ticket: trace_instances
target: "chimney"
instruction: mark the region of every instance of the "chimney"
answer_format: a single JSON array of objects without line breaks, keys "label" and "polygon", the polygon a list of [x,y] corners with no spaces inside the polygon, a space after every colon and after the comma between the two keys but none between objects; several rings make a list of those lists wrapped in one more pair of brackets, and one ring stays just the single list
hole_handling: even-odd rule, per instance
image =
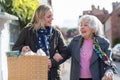
[{"label": "chimney", "polygon": [[91,6],[92,10],[95,10],[96,9],[94,5]]}]

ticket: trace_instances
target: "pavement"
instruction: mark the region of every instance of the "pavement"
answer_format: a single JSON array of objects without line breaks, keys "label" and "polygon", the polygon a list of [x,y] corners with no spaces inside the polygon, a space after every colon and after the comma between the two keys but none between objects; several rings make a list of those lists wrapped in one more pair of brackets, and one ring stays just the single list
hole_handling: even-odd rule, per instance
[{"label": "pavement", "polygon": [[68,60],[64,63],[63,63],[61,67],[62,67],[61,78],[63,80],[70,80],[70,60]]},{"label": "pavement", "polygon": [[[61,70],[61,80],[70,80],[70,63],[71,65],[70,59],[68,60],[60,66],[62,67]],[[114,80],[120,80],[120,74],[119,76],[118,74],[114,76]]]}]

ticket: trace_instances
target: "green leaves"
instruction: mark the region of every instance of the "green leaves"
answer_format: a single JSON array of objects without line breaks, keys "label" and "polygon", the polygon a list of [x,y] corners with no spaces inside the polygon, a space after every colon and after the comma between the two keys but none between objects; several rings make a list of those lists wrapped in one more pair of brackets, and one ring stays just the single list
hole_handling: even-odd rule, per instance
[{"label": "green leaves", "polygon": [[35,10],[39,5],[38,0],[0,0],[0,5],[4,8],[3,11],[5,11],[10,14],[17,16],[19,19],[21,29],[22,28],[26,26],[30,21],[32,17],[32,15],[33,15]]}]

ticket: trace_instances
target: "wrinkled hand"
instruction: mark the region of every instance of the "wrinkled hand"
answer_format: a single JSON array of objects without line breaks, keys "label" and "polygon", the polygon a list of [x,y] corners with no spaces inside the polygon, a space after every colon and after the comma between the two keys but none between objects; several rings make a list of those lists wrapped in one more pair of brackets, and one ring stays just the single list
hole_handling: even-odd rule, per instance
[{"label": "wrinkled hand", "polygon": [[103,80],[113,80],[112,76],[108,77],[109,76],[104,75],[102,79]]},{"label": "wrinkled hand", "polygon": [[58,53],[55,53],[54,57],[53,55],[54,60],[58,62],[64,58]]},{"label": "wrinkled hand", "polygon": [[29,46],[24,46],[22,49],[21,54],[23,54],[32,50],[30,48]]},{"label": "wrinkled hand", "polygon": [[108,70],[103,77],[102,80],[113,80],[113,77],[114,75],[112,70]]},{"label": "wrinkled hand", "polygon": [[50,59],[48,59],[48,68],[51,68],[52,64]]}]

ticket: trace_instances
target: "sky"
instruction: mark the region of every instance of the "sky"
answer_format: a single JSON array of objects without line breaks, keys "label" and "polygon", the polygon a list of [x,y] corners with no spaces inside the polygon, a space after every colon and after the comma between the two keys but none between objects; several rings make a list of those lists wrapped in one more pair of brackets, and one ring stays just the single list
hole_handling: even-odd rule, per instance
[{"label": "sky", "polygon": [[91,10],[91,5],[95,5],[96,9],[99,5],[100,10],[101,9],[105,8],[110,14],[112,11],[112,2],[120,2],[120,0],[52,0],[53,14],[54,16],[53,25],[57,25],[61,27],[66,27],[70,28],[73,27],[77,27],[78,25],[77,26],[78,22],[78,18],[81,14],[82,16],[82,12],[87,10]]}]

